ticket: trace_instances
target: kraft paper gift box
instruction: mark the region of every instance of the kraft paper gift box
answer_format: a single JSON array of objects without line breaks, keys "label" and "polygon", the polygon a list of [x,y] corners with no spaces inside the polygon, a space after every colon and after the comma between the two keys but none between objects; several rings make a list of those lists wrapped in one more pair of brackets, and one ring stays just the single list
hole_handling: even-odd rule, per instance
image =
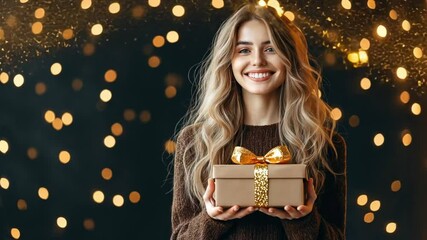
[{"label": "kraft paper gift box", "polygon": [[302,164],[262,164],[268,168],[268,179],[265,187],[265,182],[260,184],[266,188],[261,194],[263,199],[268,198],[262,203],[254,198],[261,195],[256,193],[255,187],[259,188],[259,181],[254,175],[257,164],[245,165],[213,165],[213,177],[215,180],[215,193],[214,197],[216,201],[216,206],[229,207],[236,205],[243,207],[252,206],[279,207],[283,207],[287,205],[296,206],[304,204],[305,197],[304,186],[304,179],[306,179],[306,165]]}]

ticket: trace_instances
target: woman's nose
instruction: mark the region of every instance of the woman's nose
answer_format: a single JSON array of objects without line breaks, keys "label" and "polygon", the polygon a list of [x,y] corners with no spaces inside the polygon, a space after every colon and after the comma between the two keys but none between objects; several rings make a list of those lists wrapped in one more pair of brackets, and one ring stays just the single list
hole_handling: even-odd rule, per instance
[{"label": "woman's nose", "polygon": [[252,65],[255,66],[262,66],[266,65],[266,60],[264,55],[262,51],[255,51],[252,58]]}]

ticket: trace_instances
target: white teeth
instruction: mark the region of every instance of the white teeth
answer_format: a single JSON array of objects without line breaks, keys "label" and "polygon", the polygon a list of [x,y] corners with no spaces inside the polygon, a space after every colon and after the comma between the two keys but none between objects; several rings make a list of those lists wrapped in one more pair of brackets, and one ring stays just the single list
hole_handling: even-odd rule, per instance
[{"label": "white teeth", "polygon": [[264,78],[270,76],[270,73],[266,72],[268,73],[248,73],[248,75],[249,77],[257,79],[258,78]]}]

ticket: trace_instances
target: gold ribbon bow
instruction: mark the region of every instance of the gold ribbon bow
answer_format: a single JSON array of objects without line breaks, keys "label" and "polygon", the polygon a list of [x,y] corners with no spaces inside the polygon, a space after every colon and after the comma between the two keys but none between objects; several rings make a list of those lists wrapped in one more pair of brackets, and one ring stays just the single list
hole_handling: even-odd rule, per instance
[{"label": "gold ribbon bow", "polygon": [[243,147],[237,146],[234,149],[232,156],[232,161],[237,164],[243,164],[241,165],[251,164],[255,164],[254,169],[254,198],[255,206],[260,207],[268,207],[268,168],[267,164],[281,164],[290,163],[291,159],[291,155],[286,145],[282,145],[271,149],[268,153],[263,156],[258,156],[253,153],[249,150]]},{"label": "gold ribbon bow", "polygon": [[260,164],[264,163],[279,164],[289,163],[291,160],[291,155],[286,145],[283,145],[272,148],[268,153],[263,156],[258,156],[253,153],[249,150],[243,147],[237,146],[234,149],[232,156],[232,161],[237,164],[244,164],[242,165],[251,164]]}]

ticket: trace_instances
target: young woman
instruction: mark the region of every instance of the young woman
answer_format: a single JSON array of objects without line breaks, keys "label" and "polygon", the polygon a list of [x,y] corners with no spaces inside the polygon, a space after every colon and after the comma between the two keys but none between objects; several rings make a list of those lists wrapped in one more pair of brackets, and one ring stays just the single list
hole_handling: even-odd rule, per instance
[{"label": "young woman", "polygon": [[[330,107],[317,95],[321,79],[320,73],[310,63],[306,40],[301,31],[284,16],[278,16],[275,9],[246,3],[222,24],[214,39],[213,48],[201,68],[198,90],[193,106],[189,111],[184,126],[177,136],[177,142],[174,163],[174,174],[172,216],[172,239],[305,239],[345,239],[346,203],[346,148],[345,141],[335,130],[335,122],[330,117]],[[287,144],[292,156],[293,163],[303,163],[307,165],[309,179],[307,183],[307,198],[305,204],[300,206],[285,206],[281,208],[264,208],[234,206],[229,208],[214,205],[215,183],[211,175],[212,165],[217,164],[231,164],[231,155],[235,146],[243,146],[258,155],[263,155],[276,146]]]}]

